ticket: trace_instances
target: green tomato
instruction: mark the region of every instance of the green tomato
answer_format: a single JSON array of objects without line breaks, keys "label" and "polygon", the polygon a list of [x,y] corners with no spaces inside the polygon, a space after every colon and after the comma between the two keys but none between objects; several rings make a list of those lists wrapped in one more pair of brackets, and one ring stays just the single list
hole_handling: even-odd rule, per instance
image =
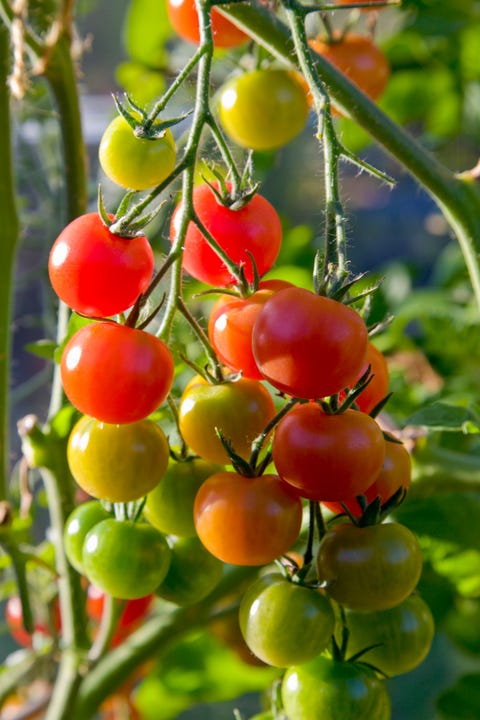
[{"label": "green tomato", "polygon": [[165,474],[160,482],[147,496],[144,513],[149,522],[162,532],[166,534],[184,537],[190,537],[196,535],[193,514],[193,509],[195,497],[199,488],[206,479],[222,469],[222,467],[199,458],[195,458],[184,462],[171,461]]},{"label": "green tomato", "polygon": [[289,720],[391,720],[391,706],[389,697],[383,681],[376,677],[373,672],[357,664],[348,662],[338,662],[326,657],[319,656],[308,663],[288,669],[283,679],[281,690],[283,705]]},{"label": "green tomato", "polygon": [[84,574],[84,567],[82,558],[84,541],[87,534],[93,527],[102,521],[111,517],[107,511],[98,500],[92,500],[81,504],[74,509],[67,519],[64,528],[64,533],[63,535],[65,552],[70,563],[79,573]]},{"label": "green tomato", "polygon": [[176,537],[169,537],[169,543],[172,551],[170,565],[167,575],[156,591],[157,595],[171,602],[181,605],[188,605],[196,603],[208,596],[220,582],[223,572],[223,563],[208,552],[197,537],[180,538]]},{"label": "green tomato", "polygon": [[143,597],[155,591],[167,574],[171,556],[171,550],[165,537],[156,529],[145,523],[134,523],[130,521],[120,521],[110,518],[95,525],[86,536],[83,548],[83,563],[88,580],[104,592],[120,599],[133,599]]},{"label": "green tomato", "polygon": [[99,158],[100,164],[107,177],[122,187],[134,190],[144,190],[159,184],[169,176],[175,166],[176,156],[174,139],[170,130],[166,130],[163,136],[153,139],[137,137],[132,128],[120,114],[109,123],[101,139],[99,149]]},{"label": "green tomato", "polygon": [[241,601],[239,615],[240,627],[245,641],[253,653],[264,662],[273,666],[282,667],[304,663],[314,658],[325,649],[330,640],[334,630],[334,613],[330,602],[320,591],[299,585],[288,580],[282,574],[269,574],[258,579],[246,592]]}]

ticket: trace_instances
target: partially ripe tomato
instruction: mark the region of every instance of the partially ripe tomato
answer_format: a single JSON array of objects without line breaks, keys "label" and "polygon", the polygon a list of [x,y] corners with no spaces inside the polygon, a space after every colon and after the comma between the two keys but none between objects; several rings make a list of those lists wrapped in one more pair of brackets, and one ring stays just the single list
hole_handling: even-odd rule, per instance
[{"label": "partially ripe tomato", "polygon": [[163,430],[155,423],[147,419],[127,424],[113,425],[84,416],[75,425],[70,435],[67,448],[67,457],[70,470],[77,484],[91,496],[112,502],[129,502],[143,497],[159,483],[167,468],[169,456],[169,445]]},{"label": "partially ripe tomato", "polygon": [[[169,18],[172,26],[178,35],[183,39],[194,44],[199,44],[200,37],[198,16],[194,0],[167,0],[167,9]],[[225,17],[216,9],[212,7],[211,14],[211,20],[213,37],[215,46],[219,48],[228,48],[235,47],[244,43],[250,38],[231,21]]]},{"label": "partially ripe tomato", "polygon": [[254,478],[248,478],[233,472],[224,471],[213,475],[205,481],[198,492],[194,507],[195,526],[200,540],[211,553],[224,562],[237,565],[252,566],[263,565],[271,562],[288,551],[296,540],[300,531],[302,519],[302,506],[298,497],[288,485],[275,475],[265,475]]},{"label": "partially ripe tomato", "polygon": [[171,562],[166,576],[155,592],[158,596],[178,605],[184,606],[194,604],[201,601],[209,595],[219,583],[223,574],[223,563],[206,549],[196,536],[187,538],[169,537],[168,541],[171,549]]},{"label": "partially ripe tomato", "polygon": [[154,268],[154,258],[152,249],[146,237],[142,235],[131,238],[121,237],[110,232],[96,211],[78,217],[67,225],[54,242],[49,255],[48,270],[51,284],[58,297],[77,313],[90,317],[108,317],[123,312],[133,305],[141,293],[146,290],[151,280]]},{"label": "partially ripe tomato", "polygon": [[301,288],[291,287],[277,292],[268,299],[259,313],[254,325],[252,339],[253,355],[262,374],[274,387],[290,395],[302,398],[321,398],[341,391],[356,379],[364,364],[367,349],[368,335],[364,321],[352,308],[334,300]]},{"label": "partially ripe tomato", "polygon": [[76,332],[65,346],[61,361],[61,375],[64,391],[70,401],[79,411],[96,419],[113,424],[131,423],[145,418],[162,404],[171,388],[174,372],[174,362],[168,347],[157,337],[147,332],[111,322],[102,321],[89,324]]},{"label": "partially ripe tomato", "polygon": [[[260,277],[273,266],[279,252],[282,238],[282,228],[278,214],[271,204],[262,196],[257,193],[248,203],[239,209],[234,210],[219,203],[212,190],[206,183],[195,187],[193,194],[193,205],[198,218],[233,263],[244,266],[247,280],[252,282],[254,275],[250,253],[253,257]],[[225,287],[236,282],[222,260],[212,248],[197,226],[190,221],[184,242],[183,267],[186,272],[196,279],[214,286]],[[181,202],[174,211],[171,222],[170,241],[174,242],[179,232],[182,210]]]},{"label": "partially ripe tomato", "polygon": [[78,505],[70,514],[65,522],[63,538],[65,552],[70,563],[80,574],[84,574],[83,557],[83,547],[86,535],[97,524],[102,521],[111,517],[110,513],[106,510],[102,504],[96,500],[91,500]]}]

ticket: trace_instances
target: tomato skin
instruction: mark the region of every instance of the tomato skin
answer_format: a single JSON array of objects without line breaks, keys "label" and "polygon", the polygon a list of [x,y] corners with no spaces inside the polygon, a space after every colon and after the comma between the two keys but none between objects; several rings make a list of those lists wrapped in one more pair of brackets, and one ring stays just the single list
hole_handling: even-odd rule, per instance
[{"label": "tomato skin", "polygon": [[284,708],[289,720],[354,720],[391,720],[391,703],[384,683],[371,672],[354,663],[337,662],[321,655],[308,663],[288,669],[283,679],[281,691]]},{"label": "tomato skin", "polygon": [[114,182],[122,187],[135,190],[144,190],[159,184],[168,177],[175,167],[176,154],[174,140],[171,132],[168,128],[162,137],[152,139],[137,137],[134,133],[133,129],[123,117],[119,115],[112,120],[103,133],[99,146],[99,162],[105,174]]},{"label": "tomato skin", "polygon": [[228,455],[216,433],[215,428],[221,430],[226,439],[230,441],[235,452],[246,460],[250,458],[252,441],[260,434],[275,414],[274,402],[268,390],[258,381],[243,378],[214,385],[208,383],[200,378],[197,383],[188,385],[182,395],[179,407],[179,427],[183,438],[191,450],[206,460],[223,465],[231,462]]},{"label": "tomato skin", "polygon": [[335,621],[332,607],[328,599],[316,589],[308,588],[292,582],[279,573],[273,573],[261,577],[248,588],[241,601],[239,612],[240,627],[244,638],[253,653],[267,664],[279,667],[286,667],[307,662],[315,657],[327,647],[333,633]]},{"label": "tomato skin", "polygon": [[[173,28],[182,39],[195,44],[200,44],[199,22],[194,0],[167,0],[167,9],[169,18]],[[222,48],[232,48],[244,43],[250,38],[232,22],[225,17],[214,8],[212,8],[211,15],[212,30],[215,47]]]},{"label": "tomato skin", "polygon": [[65,552],[70,563],[80,574],[84,574],[84,569],[82,556],[85,538],[89,531],[98,523],[111,517],[108,511],[104,508],[102,504],[96,500],[91,500],[78,505],[70,514],[65,522],[63,538]]},{"label": "tomato skin", "polygon": [[226,563],[237,565],[254,566],[267,564],[288,551],[297,538],[300,531],[302,518],[302,505],[297,495],[276,475],[265,475],[255,478],[247,478],[230,471],[225,471],[213,475],[204,482],[197,494],[194,507],[195,524],[198,536],[207,549],[216,557]]},{"label": "tomato skin", "polygon": [[365,491],[375,480],[382,468],[385,454],[385,443],[382,431],[374,419],[360,411],[349,410],[337,415],[328,415],[314,402],[293,407],[277,425],[272,446],[273,460],[278,474],[296,489],[300,496],[314,500],[339,500],[353,497]]},{"label": "tomato skin", "polygon": [[95,525],[86,536],[83,548],[83,563],[87,578],[102,591],[117,598],[130,600],[146,596],[154,592],[166,575],[170,563],[171,551],[166,539],[159,531],[145,523],[134,523],[130,521],[120,521],[110,518]]},{"label": "tomato skin", "polygon": [[169,537],[169,542],[172,552],[168,573],[156,591],[158,596],[178,605],[185,606],[199,602],[208,596],[215,588],[221,580],[223,573],[223,563],[215,557],[203,546],[197,536],[186,538]]},{"label": "tomato skin", "polygon": [[389,387],[389,371],[386,359],[381,352],[370,341],[367,345],[367,351],[364,366],[360,372],[357,381],[361,378],[370,366],[373,377],[367,386],[357,398],[355,402],[360,410],[366,413],[370,413],[373,408],[387,396]]},{"label": "tomato skin", "polygon": [[[278,214],[271,204],[262,196],[257,193],[248,203],[238,210],[227,208],[218,202],[211,188],[205,183],[194,188],[193,195],[193,203],[195,211],[200,220],[231,260],[237,264],[244,264],[246,279],[251,282],[254,276],[252,263],[247,251],[253,255],[260,276],[266,273],[273,265],[279,253],[282,237],[282,228]],[[210,246],[196,225],[190,222],[184,241],[183,268],[190,275],[200,281],[218,287],[225,287],[236,282],[234,278],[218,255]],[[182,202],[174,211],[171,222],[170,238],[173,243],[180,229]],[[218,183],[213,183],[214,187],[218,187]]]},{"label": "tomato skin", "polygon": [[273,150],[284,146],[302,131],[307,121],[309,110],[308,98],[304,88],[290,71],[281,69],[258,69],[233,77],[219,90],[218,112],[221,125],[226,133],[237,145],[259,151]]},{"label": "tomato skin", "polygon": [[367,348],[368,336],[366,325],[360,316],[351,308],[327,297],[319,296],[309,290],[293,287],[279,291],[266,301],[255,322],[252,337],[253,355],[262,374],[274,387],[290,395],[302,398],[321,398],[341,391],[356,379],[364,363]]},{"label": "tomato skin", "polygon": [[126,238],[115,235],[105,226],[97,211],[80,216],[68,224],[54,242],[49,255],[48,270],[51,284],[58,297],[76,312],[89,317],[108,317],[123,312],[133,305],[141,293],[146,290],[151,280],[154,268],[154,255],[148,240],[145,236]]},{"label": "tomato skin", "polygon": [[366,652],[361,658],[390,677],[409,672],[418,666],[427,656],[433,640],[435,629],[433,617],[429,607],[419,595],[413,594],[400,604],[387,610],[368,612],[345,610],[346,622],[349,632],[347,651],[350,656],[370,646],[377,645]]},{"label": "tomato skin", "polygon": [[221,362],[230,369],[241,373],[244,378],[263,380],[263,376],[258,368],[253,355],[252,346],[252,334],[255,321],[266,300],[279,290],[292,287],[291,283],[282,280],[272,279],[261,282],[258,290],[248,297],[244,298],[227,295],[220,296],[212,308],[209,318],[208,329],[209,338],[216,353]]},{"label": "tomato skin", "polygon": [[408,528],[398,523],[385,523],[364,527],[357,527],[347,522],[342,522],[330,528],[324,536],[320,544],[317,557],[317,574],[319,581],[327,584],[329,596],[345,606],[355,610],[384,610],[394,607],[404,601],[412,592],[416,586],[420,577],[422,568],[422,555],[417,539]]},{"label": "tomato skin", "polygon": [[173,382],[174,364],[170,351],[160,339],[149,333],[111,322],[103,321],[84,326],[73,335],[65,346],[61,361],[61,375],[64,391],[70,401],[79,411],[96,419],[113,424],[132,423],[145,418],[163,403]]},{"label": "tomato skin", "polygon": [[70,470],[77,484],[91,496],[112,502],[129,502],[143,497],[159,483],[167,468],[169,456],[169,447],[167,439],[162,429],[150,420],[142,420],[135,423],[112,425],[84,416],[75,425],[70,435],[67,448],[67,457]]}]

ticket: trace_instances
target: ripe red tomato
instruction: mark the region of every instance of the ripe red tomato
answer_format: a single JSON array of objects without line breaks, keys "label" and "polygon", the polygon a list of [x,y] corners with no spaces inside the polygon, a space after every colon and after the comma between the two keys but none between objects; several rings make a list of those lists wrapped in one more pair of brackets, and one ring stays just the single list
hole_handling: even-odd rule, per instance
[{"label": "ripe red tomato", "polygon": [[48,269],[51,284],[58,297],[76,312],[89,317],[107,317],[123,312],[133,305],[140,294],[146,290],[150,282],[154,268],[154,258],[152,248],[144,235],[131,238],[121,237],[110,232],[98,213],[94,212],[80,216],[67,225],[55,241],[49,254]]},{"label": "ripe red tomato", "polygon": [[275,475],[266,475],[254,478],[248,478],[233,472],[224,471],[213,475],[204,482],[197,494],[194,507],[195,526],[200,540],[213,555],[224,562],[237,565],[254,566],[267,564],[288,551],[297,538],[300,531],[302,518],[302,506],[299,498],[288,485]]},{"label": "ripe red tomato", "polygon": [[[147,615],[154,599],[154,594],[149,594],[145,596],[126,601],[117,623],[116,629],[112,639],[112,646],[118,645],[132,632],[140,625],[142,621]],[[89,584],[87,590],[87,597],[86,608],[88,616],[96,626],[101,621],[105,599],[105,593],[94,585]]]},{"label": "ripe red tomato", "polygon": [[356,379],[364,364],[368,340],[367,328],[361,317],[351,308],[339,302],[304,289],[292,287],[277,292],[266,301],[255,322],[252,337],[253,355],[262,374],[274,387],[290,395],[302,398],[321,398],[341,391]]},{"label": "ripe red tomato", "polygon": [[70,338],[64,349],[61,361],[61,377],[64,390],[71,403],[81,412],[98,420],[114,424],[131,423],[145,418],[163,403],[172,385],[174,370],[173,358],[167,346],[158,338],[147,332],[110,322],[97,322],[83,327]]},{"label": "ripe red tomato", "polygon": [[[10,634],[18,644],[24,647],[32,647],[33,636],[25,630],[23,623],[23,615],[20,597],[15,595],[8,598],[5,607],[5,620]],[[44,608],[46,617],[42,619],[38,618],[34,620],[34,632],[47,637],[51,637],[61,629],[61,619],[58,601],[55,601],[52,607],[52,617],[48,619],[48,608]],[[51,621],[49,627],[49,620]]]},{"label": "ripe red tomato", "polygon": [[[199,44],[200,40],[199,25],[198,17],[194,0],[167,0],[167,9],[169,18],[172,25],[177,34],[183,39],[194,44]],[[250,38],[232,22],[212,7],[211,16],[212,29],[215,46],[221,48],[231,48],[244,43]]]},{"label": "ripe red tomato", "polygon": [[256,365],[252,349],[252,334],[255,321],[266,300],[277,291],[293,286],[286,281],[273,279],[261,282],[258,290],[248,297],[244,298],[228,295],[221,295],[214,305],[209,316],[208,331],[210,341],[220,361],[234,371],[241,372],[243,377],[262,380],[263,376]]},{"label": "ripe red tomato", "polygon": [[218,110],[220,123],[226,133],[237,145],[259,151],[272,150],[284,146],[302,131],[307,121],[309,110],[309,101],[304,85],[300,83],[294,73],[288,70],[267,68],[253,70],[233,77],[219,90]]},{"label": "ripe red tomato", "polygon": [[[235,264],[245,266],[245,274],[249,282],[253,281],[254,274],[249,252],[253,256],[260,276],[267,272],[273,265],[279,252],[282,238],[282,230],[279,216],[271,204],[258,193],[242,208],[234,210],[220,204],[208,184],[196,186],[193,193],[193,203],[197,216],[222,249]],[[236,281],[218,255],[210,246],[196,225],[191,222],[188,227],[184,242],[183,269],[193,277],[205,283],[220,287],[226,287]],[[179,230],[182,202],[175,209],[171,222],[170,241],[174,242]]]},{"label": "ripe red tomato", "polygon": [[353,497],[363,492],[372,484],[382,468],[385,454],[385,443],[382,431],[376,421],[366,414],[353,410],[335,415],[326,414],[316,403],[308,403],[295,407],[286,414],[276,427],[273,443],[273,461],[280,477],[293,486],[302,497],[314,500],[339,500]]},{"label": "ripe red tomato", "polygon": [[389,371],[386,359],[383,354],[370,341],[367,346],[367,351],[364,366],[360,372],[357,381],[361,378],[370,366],[373,377],[367,386],[357,398],[356,403],[361,412],[370,413],[373,408],[387,396],[389,387]]}]

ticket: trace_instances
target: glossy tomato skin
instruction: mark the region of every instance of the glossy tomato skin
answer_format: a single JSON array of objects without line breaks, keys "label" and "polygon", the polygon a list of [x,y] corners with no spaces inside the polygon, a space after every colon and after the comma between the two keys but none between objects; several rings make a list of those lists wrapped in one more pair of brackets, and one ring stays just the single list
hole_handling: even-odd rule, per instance
[{"label": "glossy tomato skin", "polygon": [[284,146],[302,131],[308,118],[309,108],[308,98],[304,88],[290,71],[281,69],[258,69],[233,77],[219,90],[218,112],[221,125],[228,136],[238,145],[258,151],[269,151]]},{"label": "glossy tomato skin", "polygon": [[391,720],[391,703],[384,683],[372,672],[354,663],[338,662],[321,655],[308,663],[288,669],[283,679],[281,691],[284,708],[290,720],[344,720]]},{"label": "glossy tomato skin", "polygon": [[315,403],[306,403],[295,407],[284,416],[276,427],[272,448],[274,464],[279,475],[296,489],[301,496],[313,500],[342,500],[363,493],[374,481],[382,469],[385,453],[385,443],[382,431],[376,421],[366,414],[353,410],[334,415],[327,414]]},{"label": "glossy tomato skin", "polygon": [[348,522],[342,522],[330,528],[321,541],[317,557],[317,574],[320,582],[325,583],[330,597],[349,608],[356,610],[384,610],[394,607],[404,601],[414,590],[420,577],[422,568],[422,555],[417,539],[408,528],[398,523],[385,523],[364,527],[357,527]]},{"label": "glossy tomato skin", "polygon": [[[167,9],[169,18],[173,28],[180,37],[188,42],[199,45],[200,41],[199,22],[194,0],[167,0]],[[222,48],[228,48],[235,47],[244,43],[248,40],[248,36],[230,21],[214,8],[212,8],[211,15],[212,30],[215,47]]]},{"label": "glossy tomato skin", "polygon": [[368,612],[346,610],[346,623],[349,633],[347,650],[350,656],[367,648],[371,648],[361,658],[386,675],[390,677],[409,672],[418,666],[426,658],[433,640],[435,629],[433,617],[429,607],[419,595],[413,594],[400,604],[387,610]]},{"label": "glossy tomato skin", "polygon": [[112,120],[103,133],[99,146],[99,160],[104,173],[115,183],[125,188],[136,190],[144,190],[159,184],[169,176],[175,166],[176,155],[174,139],[171,132],[168,128],[162,137],[151,139],[136,136],[133,129],[123,117],[119,115]]},{"label": "glossy tomato skin", "polygon": [[228,295],[221,295],[213,306],[209,316],[208,331],[210,341],[220,361],[227,367],[237,372],[241,372],[243,377],[251,379],[263,380],[263,376],[258,368],[253,355],[252,346],[252,335],[254,323],[260,311],[267,299],[280,290],[293,286],[289,282],[278,279],[261,281],[258,290],[248,297],[244,298]]},{"label": "glossy tomato skin", "polygon": [[83,547],[86,535],[98,523],[111,517],[108,511],[104,508],[102,504],[96,500],[91,500],[78,505],[70,514],[67,519],[64,528],[63,539],[65,552],[70,563],[80,574],[84,574],[83,557]]},{"label": "glossy tomato skin", "polygon": [[247,478],[232,472],[225,471],[213,475],[204,482],[197,494],[194,507],[195,524],[198,536],[207,549],[216,557],[226,563],[237,565],[252,566],[263,565],[271,562],[289,550],[297,538],[300,531],[302,518],[302,505],[297,495],[277,475],[265,475],[255,478]]},{"label": "glossy tomato skin", "polygon": [[[194,188],[193,203],[197,216],[229,258],[236,264],[244,264],[246,277],[250,283],[254,276],[252,263],[248,253],[253,256],[260,276],[266,273],[273,265],[279,252],[282,238],[281,222],[275,209],[265,198],[257,193],[246,205],[236,210],[221,205],[217,200],[211,188],[205,183]],[[226,287],[236,281],[218,255],[210,246],[196,225],[190,222],[184,242],[183,267],[186,272],[198,280],[217,287]],[[172,216],[170,238],[173,243],[178,234],[180,227],[182,203],[179,203]]]},{"label": "glossy tomato skin", "polygon": [[103,521],[94,526],[87,535],[83,547],[83,563],[87,579],[104,592],[117,598],[129,600],[146,596],[154,592],[166,575],[170,563],[171,551],[165,537],[156,529],[145,523],[134,523],[130,521],[120,521],[112,518]]},{"label": "glossy tomato skin", "polygon": [[241,601],[239,612],[240,627],[245,641],[253,653],[267,664],[279,667],[286,667],[307,662],[325,650],[333,634],[335,621],[332,607],[328,599],[319,591],[290,581],[278,573],[272,573],[261,577],[248,588]]},{"label": "glossy tomato skin", "polygon": [[132,423],[145,418],[163,403],[173,382],[174,364],[172,356],[168,348],[160,339],[149,333],[111,322],[102,321],[84,326],[73,335],[65,346],[61,361],[61,375],[64,391],[71,403],[84,414],[107,423],[115,424]]},{"label": "glossy tomato skin", "polygon": [[113,425],[84,416],[75,425],[70,435],[67,448],[67,457],[70,470],[77,484],[91,496],[111,502],[129,502],[143,497],[159,483],[167,468],[169,456],[169,445],[163,430],[149,419],[121,425]]},{"label": "glossy tomato skin", "polygon": [[89,317],[107,317],[123,312],[133,305],[141,293],[146,290],[151,280],[154,268],[154,257],[152,249],[145,235],[132,238],[121,237],[110,232],[98,213],[94,212],[80,216],[68,224],[54,242],[49,255],[48,270],[51,284],[58,297],[76,312]]},{"label": "glossy tomato skin", "polygon": [[266,301],[255,322],[252,337],[253,352],[257,365],[265,378],[276,388],[287,394],[302,398],[321,398],[341,391],[356,379],[364,364],[368,340],[367,328],[361,317],[351,308],[339,302],[304,289],[295,287],[281,290]]},{"label": "glossy tomato skin", "polygon": [[249,460],[252,442],[264,429],[275,413],[274,401],[267,389],[257,381],[244,378],[213,385],[199,378],[196,384],[189,383],[182,395],[179,407],[179,425],[182,436],[191,450],[206,460],[223,465],[231,462],[214,428],[218,428],[231,443],[235,452],[242,457]]}]

